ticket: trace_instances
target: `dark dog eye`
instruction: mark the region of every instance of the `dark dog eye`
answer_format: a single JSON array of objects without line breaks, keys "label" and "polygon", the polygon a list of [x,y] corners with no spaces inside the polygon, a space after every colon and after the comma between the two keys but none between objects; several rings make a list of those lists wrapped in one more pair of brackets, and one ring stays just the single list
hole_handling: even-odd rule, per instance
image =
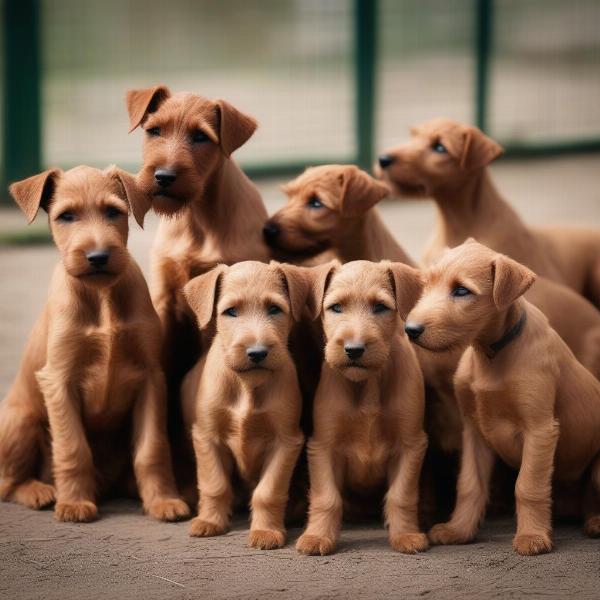
[{"label": "dark dog eye", "polygon": [[307,204],[308,207],[314,209],[318,209],[322,207],[323,205],[321,201],[320,201],[318,197],[313,195],[308,199]]},{"label": "dark dog eye", "polygon": [[446,148],[442,143],[438,141],[433,144],[431,148],[434,152],[439,153],[447,153],[447,149]]},{"label": "dark dog eye", "polygon": [[146,131],[149,136],[155,137],[160,136],[160,128],[158,127],[153,127],[146,130]]},{"label": "dark dog eye", "polygon": [[105,213],[107,218],[112,220],[115,219],[123,214],[120,210],[112,206],[108,206],[106,209]]},{"label": "dark dog eye", "polygon": [[279,314],[283,312],[281,308],[278,306],[273,304],[269,306],[267,311],[268,313],[268,315],[275,315]]},{"label": "dark dog eye", "polygon": [[192,143],[200,143],[204,142],[209,141],[209,137],[201,130],[196,130],[191,133],[191,139]]},{"label": "dark dog eye", "polygon": [[72,222],[76,219],[73,213],[68,211],[65,211],[57,216],[56,220],[61,222],[68,223]]},{"label": "dark dog eye", "polygon": [[382,303],[377,303],[373,306],[372,311],[374,314],[378,314],[390,311],[389,307]]},{"label": "dark dog eye", "polygon": [[232,317],[236,317],[238,316],[237,311],[234,307],[230,307],[223,312],[223,316],[224,315]]},{"label": "dark dog eye", "polygon": [[329,310],[336,313],[342,313],[342,308],[341,304],[337,303],[328,307],[328,311]]},{"label": "dark dog eye", "polygon": [[473,294],[470,290],[463,286],[456,286],[451,292],[451,296],[456,297],[462,297],[467,296]]}]

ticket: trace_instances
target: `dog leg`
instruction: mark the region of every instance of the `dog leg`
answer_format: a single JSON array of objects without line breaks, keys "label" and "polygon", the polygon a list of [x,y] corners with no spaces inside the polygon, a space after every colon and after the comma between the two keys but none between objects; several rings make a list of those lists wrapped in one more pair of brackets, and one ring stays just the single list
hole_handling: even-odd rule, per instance
[{"label": "dog leg", "polygon": [[336,463],[332,450],[310,441],[308,445],[310,485],[310,503],[308,524],[306,530],[298,540],[295,547],[299,553],[310,555],[326,555],[331,553],[335,548],[341,526],[343,504],[341,494],[342,465]]},{"label": "dog leg", "polygon": [[418,516],[419,480],[423,461],[427,446],[427,436],[423,435],[411,441],[405,440],[401,448],[397,463],[393,465],[390,474],[390,486],[386,496],[384,509],[386,522],[389,529],[389,540],[393,549],[404,553],[413,554],[428,549],[428,541],[426,535],[419,531]]},{"label": "dog leg", "polygon": [[591,537],[600,537],[600,454],[593,462],[590,470],[584,502],[584,530],[587,535]]},{"label": "dog leg", "polygon": [[275,447],[264,468],[263,474],[252,495],[251,504],[252,515],[250,533],[248,542],[250,547],[265,550],[279,548],[285,544],[285,534],[284,517],[288,498],[290,481],[304,440],[300,432],[296,437],[290,437],[285,440],[276,440]]},{"label": "dog leg", "polygon": [[159,372],[150,376],[134,409],[134,469],[145,512],[158,519],[166,521],[175,521],[189,516],[189,508],[178,496],[171,465],[171,455],[166,432],[166,388],[163,375]]},{"label": "dog leg", "polygon": [[428,537],[433,544],[460,544],[469,542],[474,538],[478,527],[484,515],[489,493],[489,485],[495,459],[493,451],[489,448],[472,422],[465,418],[463,428],[461,464],[457,486],[457,499],[456,506],[449,522],[435,525],[428,533]]},{"label": "dog leg", "polygon": [[548,552],[552,549],[551,534],[551,484],[555,452],[559,434],[558,423],[552,422],[548,426],[524,433],[523,449],[521,464],[515,489],[517,520],[517,532],[513,542],[513,547],[516,552],[522,555],[533,555]]}]

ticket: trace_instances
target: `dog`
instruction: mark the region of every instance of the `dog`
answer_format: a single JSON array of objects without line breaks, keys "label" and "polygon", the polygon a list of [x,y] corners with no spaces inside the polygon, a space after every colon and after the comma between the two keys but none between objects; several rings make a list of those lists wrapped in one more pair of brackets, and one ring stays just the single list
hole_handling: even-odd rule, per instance
[{"label": "dog", "polygon": [[310,168],[282,188],[289,198],[287,204],[268,220],[264,227],[265,240],[273,251],[292,261],[320,258],[315,264],[326,262],[333,256],[343,262],[358,260],[378,261],[384,258],[414,266],[414,262],[396,241],[383,222],[375,206],[380,200],[389,195],[389,189],[353,165],[327,165]]},{"label": "dog", "polygon": [[589,299],[596,307],[600,307],[600,229],[569,227],[529,227],[503,198],[494,185],[487,166],[503,152],[502,147],[477,128],[446,118],[436,118],[410,129],[412,138],[408,143],[385,151],[379,158],[376,171],[383,180],[389,183],[397,195],[415,197],[433,197],[438,207],[438,219],[435,234],[425,253],[424,263],[429,264],[447,247],[455,247],[471,237],[533,269],[537,274],[568,286]]},{"label": "dog", "polygon": [[[405,328],[412,341],[433,351],[443,351],[450,347],[467,348],[460,361],[455,377],[455,389],[463,419],[463,448],[455,509],[449,522],[433,526],[428,535],[433,544],[465,543],[473,539],[485,511],[491,474],[496,454],[519,472],[515,489],[518,528],[512,546],[518,554],[532,555],[551,551],[551,500],[552,480],[574,482],[589,474],[587,497],[584,509],[586,533],[593,536],[600,536],[600,383],[580,364],[541,311],[522,297],[536,277],[527,267],[470,239],[466,243],[446,252],[423,274],[423,294],[408,316]],[[413,280],[401,284],[414,286],[418,280]]]},{"label": "dog", "polygon": [[408,341],[399,328],[401,315],[417,300],[413,295],[417,287],[399,285],[405,270],[415,271],[403,263],[354,261],[343,265],[333,262],[315,268],[313,292],[310,303],[316,317],[321,313],[326,336],[325,357],[314,406],[314,433],[308,444],[310,483],[310,510],[306,530],[295,545],[299,553],[310,555],[326,555],[334,551],[340,532],[343,508],[343,495],[348,489],[362,493],[387,484],[384,511],[391,547],[400,552],[413,553],[427,550],[427,537],[419,531],[418,518],[419,476],[427,445],[427,437],[423,430],[424,406],[424,384],[417,359]]},{"label": "dog", "polygon": [[261,234],[267,213],[258,190],[231,158],[232,153],[249,140],[257,126],[256,121],[223,100],[211,100],[193,93],[172,93],[165,85],[129,91],[126,97],[131,132],[140,126],[144,129],[143,162],[135,183],[151,202],[151,206],[161,217],[152,252],[151,296],[163,327],[167,352],[165,362],[168,379],[174,379],[177,388],[186,371],[195,363],[200,351],[194,319],[181,291],[187,282],[219,263],[231,264],[245,260],[268,261],[271,256]]},{"label": "dog", "polygon": [[48,301],[30,336],[18,374],[0,409],[0,496],[38,510],[56,501],[55,518],[60,521],[88,522],[98,516],[96,500],[117,486],[127,487],[131,448],[133,444],[133,470],[145,512],[156,518],[169,521],[187,517],[190,511],[178,496],[173,477],[166,431],[165,381],[160,366],[161,330],[143,275],[127,251],[128,211],[142,224],[147,202],[138,196],[133,176],[115,167],[102,171],[83,165],[65,172],[54,168],[9,186],[11,193],[31,223],[41,207],[48,213],[50,228],[62,258],[52,276]]},{"label": "dog", "polygon": [[236,473],[251,490],[251,524],[248,542],[250,547],[261,549],[281,548],[285,542],[284,517],[291,477],[305,440],[299,426],[302,402],[296,369],[287,347],[288,337],[293,323],[299,319],[307,298],[310,282],[305,269],[286,264],[245,261],[232,266],[219,265],[207,273],[191,280],[184,288],[184,294],[195,314],[200,328],[205,329],[212,320],[216,320],[216,334],[208,351],[186,377],[182,387],[183,412],[187,428],[191,432],[196,459],[199,500],[198,516],[191,521],[190,535],[201,537],[220,535],[228,530],[234,497],[231,479]]}]

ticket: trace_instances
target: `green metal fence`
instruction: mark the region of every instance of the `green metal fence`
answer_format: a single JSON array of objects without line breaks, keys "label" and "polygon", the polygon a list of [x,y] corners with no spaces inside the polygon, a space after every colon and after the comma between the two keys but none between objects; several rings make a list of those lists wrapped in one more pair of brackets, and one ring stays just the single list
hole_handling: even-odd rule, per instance
[{"label": "green metal fence", "polygon": [[0,161],[2,186],[52,164],[67,167],[81,162],[100,165],[116,162],[133,170],[139,165],[139,134],[128,135],[123,97],[126,89],[163,82],[174,87],[227,98],[258,118],[261,126],[253,141],[239,151],[238,159],[253,176],[294,173],[308,164],[327,162],[354,162],[368,168],[379,150],[404,138],[410,123],[442,114],[475,123],[505,144],[509,155],[600,150],[600,2],[593,0],[232,0],[221,3],[199,0],[123,0],[0,0],[3,14],[1,75],[3,80]]}]

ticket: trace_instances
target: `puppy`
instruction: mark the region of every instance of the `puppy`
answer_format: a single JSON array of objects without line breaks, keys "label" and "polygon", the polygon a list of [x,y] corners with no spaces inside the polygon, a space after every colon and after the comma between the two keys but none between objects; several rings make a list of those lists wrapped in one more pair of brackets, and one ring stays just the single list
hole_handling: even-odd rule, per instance
[{"label": "puppy", "polygon": [[455,389],[463,419],[463,448],[455,509],[449,522],[434,526],[428,534],[433,544],[464,543],[473,540],[487,503],[489,483],[496,454],[519,472],[515,492],[517,515],[517,532],[513,542],[514,551],[525,556],[551,551],[551,499],[552,481],[576,482],[585,476],[589,478],[586,502],[584,508],[586,533],[595,536],[600,535],[600,383],[577,360],[540,311],[521,297],[536,279],[530,269],[469,239],[465,244],[445,253],[424,275],[424,290],[421,298],[408,316],[406,330],[415,342],[434,351],[443,351],[450,347],[468,347],[461,359],[455,377]]},{"label": "puppy", "polygon": [[423,430],[424,406],[424,385],[418,362],[406,338],[399,331],[400,316],[417,298],[418,286],[406,286],[401,283],[404,271],[415,271],[402,263],[354,261],[343,266],[333,263],[317,267],[312,302],[316,314],[321,314],[326,337],[325,358],[314,406],[314,434],[308,445],[310,482],[310,506],[308,526],[295,547],[301,554],[324,555],[334,551],[339,535],[342,519],[343,496],[348,489],[364,493],[386,483],[385,512],[391,547],[406,554],[422,551],[428,547],[426,536],[419,532],[417,511],[420,470],[427,446],[427,437]]},{"label": "puppy", "polygon": [[0,409],[0,497],[38,509],[56,501],[55,516],[60,521],[88,522],[97,516],[96,500],[116,485],[124,484],[133,444],[133,469],[145,511],[158,519],[173,520],[189,515],[188,507],[177,497],[165,428],[165,383],[160,366],[161,330],[143,275],[126,248],[128,229],[127,214],[130,209],[141,226],[146,202],[137,196],[132,176],[114,167],[104,171],[82,166],[63,172],[55,168],[12,185],[9,190],[31,223],[40,207],[48,212],[50,228],[62,258],[52,277],[48,301],[30,336],[17,377]]},{"label": "puppy", "polygon": [[561,283],[586,296],[596,307],[600,307],[600,228],[552,227],[537,228],[527,226],[495,188],[487,166],[503,152],[500,145],[476,128],[445,118],[437,118],[412,128],[410,142],[386,151],[379,158],[378,173],[400,196],[433,197],[439,209],[436,232],[425,253],[424,262],[429,265],[446,247],[457,246],[471,236],[497,251],[502,252],[533,269],[537,274]]},{"label": "puppy", "polygon": [[[383,222],[375,206],[380,200],[389,194],[389,189],[353,165],[327,165],[307,169],[303,174],[283,187],[283,191],[288,195],[288,203],[267,221],[264,228],[265,239],[273,250],[292,260],[311,259],[327,251],[343,262],[358,260],[378,261],[383,258],[411,265],[415,264],[394,238]],[[323,255],[325,262],[328,256]]]},{"label": "puppy", "polygon": [[252,492],[250,505],[252,511],[249,545],[254,548],[271,549],[282,547],[285,542],[284,516],[291,477],[304,441],[300,428],[301,396],[295,367],[287,347],[288,336],[293,322],[299,320],[310,286],[303,268],[283,264],[246,261],[230,267],[221,264],[206,274],[193,279],[184,288],[185,295],[196,315],[200,328],[205,328],[215,314],[217,332],[209,350],[187,376],[182,387],[185,420],[192,435],[197,467],[198,490],[200,496],[198,516],[191,522],[190,535],[202,537],[224,534],[228,529],[234,496],[231,479],[235,471]]}]

